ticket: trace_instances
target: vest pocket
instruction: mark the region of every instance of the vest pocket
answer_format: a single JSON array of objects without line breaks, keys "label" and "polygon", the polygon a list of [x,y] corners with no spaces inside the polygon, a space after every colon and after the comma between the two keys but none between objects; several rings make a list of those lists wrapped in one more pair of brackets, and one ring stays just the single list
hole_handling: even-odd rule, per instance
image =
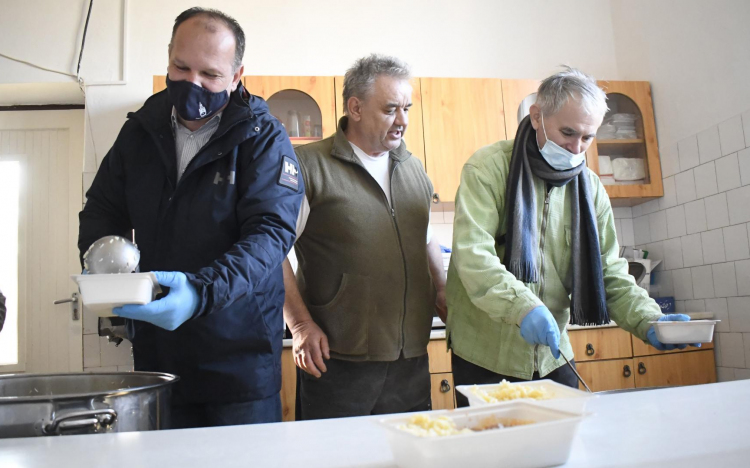
[{"label": "vest pocket", "polygon": [[331,351],[344,355],[366,355],[368,351],[368,322],[370,318],[370,310],[372,306],[370,295],[370,286],[367,277],[353,274],[344,273],[338,290],[331,301],[323,305],[309,305],[308,308],[315,321],[327,335]]}]

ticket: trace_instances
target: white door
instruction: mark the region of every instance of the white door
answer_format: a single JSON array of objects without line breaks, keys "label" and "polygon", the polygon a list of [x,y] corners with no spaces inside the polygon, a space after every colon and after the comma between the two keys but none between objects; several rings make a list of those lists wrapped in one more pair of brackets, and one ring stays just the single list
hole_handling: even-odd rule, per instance
[{"label": "white door", "polygon": [[8,299],[8,318],[0,336],[0,372],[54,373],[82,371],[82,321],[73,317],[70,304],[53,305],[54,300],[70,297],[77,289],[69,275],[80,273],[77,244],[78,230],[78,214],[82,206],[82,188],[84,129],[84,110],[66,110],[62,111],[22,111],[0,112],[0,189],[0,239],[0,289]]}]

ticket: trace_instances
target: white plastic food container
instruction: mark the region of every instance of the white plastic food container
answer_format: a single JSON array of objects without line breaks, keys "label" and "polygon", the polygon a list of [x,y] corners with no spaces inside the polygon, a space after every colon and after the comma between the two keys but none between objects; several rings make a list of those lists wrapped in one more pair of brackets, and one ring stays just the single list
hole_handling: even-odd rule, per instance
[{"label": "white plastic food container", "polygon": [[681,344],[708,343],[712,341],[715,324],[720,320],[692,320],[683,322],[677,321],[652,321],[650,322],[654,327],[657,339],[664,344]]},{"label": "white plastic food container", "polygon": [[422,437],[397,429],[399,425],[406,424],[415,413],[395,415],[378,421],[386,430],[388,439],[395,461],[399,467],[417,468],[494,467],[500,466],[530,468],[554,466],[562,464],[568,460],[573,440],[583,416],[556,410],[525,401],[512,401],[489,406],[429,412],[431,419],[446,415],[454,421],[458,429],[480,427],[486,421],[495,417],[533,421],[532,424],[448,436]]},{"label": "white plastic food container", "polygon": [[101,317],[113,317],[112,309],[126,304],[146,304],[152,301],[156,294],[160,293],[161,289],[154,274],[150,272],[146,273],[100,274],[74,275],[70,277],[78,284],[82,302],[86,308]]},{"label": "white plastic food container", "polygon": [[[535,381],[509,383],[513,386],[521,386],[536,389],[543,386],[550,395],[550,399],[542,400],[523,398],[518,400],[533,402],[543,406],[563,411],[579,414],[583,413],[589,400],[593,395],[587,392],[572,388],[558,383],[548,379]],[[488,384],[484,385],[462,385],[456,386],[456,390],[468,398],[470,406],[483,406],[501,404],[499,403],[488,403],[473,391],[475,387],[484,390],[492,390],[500,387],[500,384]]]}]

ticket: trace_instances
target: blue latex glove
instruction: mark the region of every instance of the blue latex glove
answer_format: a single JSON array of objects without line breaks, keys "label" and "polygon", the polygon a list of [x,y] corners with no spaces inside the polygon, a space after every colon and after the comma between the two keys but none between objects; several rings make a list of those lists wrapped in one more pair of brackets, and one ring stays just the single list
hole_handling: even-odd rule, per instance
[{"label": "blue latex glove", "polygon": [[558,360],[560,357],[559,345],[560,339],[560,331],[557,323],[549,310],[546,306],[538,306],[531,310],[522,321],[520,328],[521,335],[529,344],[539,344],[549,346],[553,356]]},{"label": "blue latex glove", "polygon": [[199,299],[196,289],[187,279],[186,275],[181,272],[163,272],[155,271],[154,274],[159,284],[170,288],[168,295],[160,299],[144,305],[129,304],[113,309],[113,313],[118,316],[130,319],[145,321],[171,331],[177,328],[194,315],[199,303]]},{"label": "blue latex glove", "polygon": [[[647,333],[647,339],[652,346],[661,351],[666,351],[676,349],[682,349],[686,348],[687,344],[665,344],[660,342],[657,338],[654,326],[652,324]],[[690,321],[690,316],[683,314],[667,314],[659,318],[658,321]],[[700,343],[691,344],[690,346],[701,347]]]}]

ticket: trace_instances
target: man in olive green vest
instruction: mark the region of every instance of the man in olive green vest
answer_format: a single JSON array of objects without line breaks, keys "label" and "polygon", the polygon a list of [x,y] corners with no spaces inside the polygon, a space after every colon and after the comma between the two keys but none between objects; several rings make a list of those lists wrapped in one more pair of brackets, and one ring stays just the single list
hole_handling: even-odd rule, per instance
[{"label": "man in olive green vest", "polygon": [[298,417],[304,420],[426,410],[430,403],[430,380],[426,350],[435,309],[445,314],[444,290],[445,278],[439,244],[429,233],[429,213],[433,187],[420,162],[408,152],[402,136],[407,127],[412,90],[407,66],[395,58],[373,55],[359,60],[346,73],[343,90],[345,113],[334,136],[296,149],[306,189],[298,223],[295,250],[299,263],[296,280],[288,259],[284,265],[285,294],[284,317],[292,333],[295,362],[298,367]]}]

